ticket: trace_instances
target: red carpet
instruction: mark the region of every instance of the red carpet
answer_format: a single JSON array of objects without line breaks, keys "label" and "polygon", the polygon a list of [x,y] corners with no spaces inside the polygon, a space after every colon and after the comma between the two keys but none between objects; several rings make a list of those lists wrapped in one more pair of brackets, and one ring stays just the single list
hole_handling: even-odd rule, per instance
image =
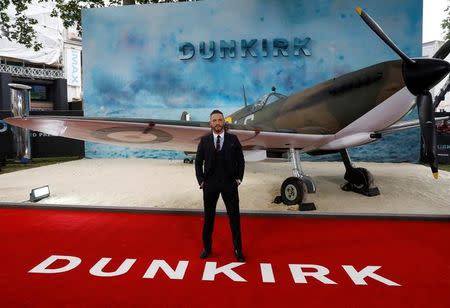
[{"label": "red carpet", "polygon": [[[450,307],[450,223],[446,221],[417,221],[242,216],[244,252],[247,258],[246,264],[236,266],[232,253],[231,239],[226,216],[218,217],[214,237],[213,256],[205,261],[198,258],[201,248],[200,238],[202,221],[201,215],[188,215],[29,209],[14,209],[2,208],[0,212],[0,260],[2,267],[0,274],[0,306],[127,306],[217,306],[222,307],[231,306],[264,307],[284,306],[417,307]],[[104,261],[103,273],[116,272],[121,264],[128,265],[129,270],[123,269],[123,275],[108,277],[98,277],[102,272],[102,266],[92,267],[99,261]],[[154,274],[155,260],[163,260],[171,267],[166,270],[175,279],[171,279],[161,268]],[[47,266],[43,262],[52,256],[72,256],[72,262],[61,259]],[[59,273],[42,273],[76,264],[76,260],[82,262],[71,270]],[[308,273],[322,271],[324,276],[312,277]],[[224,266],[225,275],[215,268]],[[101,258],[112,258],[109,263]]]}]

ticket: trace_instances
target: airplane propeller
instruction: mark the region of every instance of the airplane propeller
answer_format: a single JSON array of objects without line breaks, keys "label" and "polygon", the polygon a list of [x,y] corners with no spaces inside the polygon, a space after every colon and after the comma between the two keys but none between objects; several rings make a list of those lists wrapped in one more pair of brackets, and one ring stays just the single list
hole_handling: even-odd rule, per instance
[{"label": "airplane propeller", "polygon": [[360,7],[356,7],[356,11],[367,25],[403,60],[403,76],[406,86],[411,93],[416,96],[416,103],[418,107],[419,120],[421,129],[421,134],[425,149],[425,153],[435,179],[438,179],[438,160],[436,150],[436,137],[434,107],[430,90],[444,78],[450,71],[450,63],[444,60],[450,51],[450,44],[444,44],[432,58],[417,58],[413,59],[409,57],[402,51],[395,44],[384,32],[378,24],[366,13]]},{"label": "airplane propeller", "polygon": [[[450,77],[449,77],[446,82],[444,86],[441,89],[439,93],[435,98],[434,103],[434,110],[436,110],[441,102],[444,100],[446,93],[450,91]],[[450,40],[446,42],[445,42],[433,56],[433,58],[441,59],[445,59],[448,55],[450,52]]]}]

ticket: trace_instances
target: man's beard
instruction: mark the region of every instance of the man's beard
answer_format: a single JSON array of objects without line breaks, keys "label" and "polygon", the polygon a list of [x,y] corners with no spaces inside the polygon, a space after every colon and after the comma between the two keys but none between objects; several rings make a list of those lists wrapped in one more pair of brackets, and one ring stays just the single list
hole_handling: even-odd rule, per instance
[{"label": "man's beard", "polygon": [[213,130],[215,131],[213,132],[219,133],[223,130],[223,126],[217,125],[215,126],[214,126]]}]

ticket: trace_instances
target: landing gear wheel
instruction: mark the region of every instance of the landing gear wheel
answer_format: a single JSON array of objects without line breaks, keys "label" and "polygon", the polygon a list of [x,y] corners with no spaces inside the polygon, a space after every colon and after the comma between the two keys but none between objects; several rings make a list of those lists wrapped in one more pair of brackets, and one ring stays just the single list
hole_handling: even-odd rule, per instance
[{"label": "landing gear wheel", "polygon": [[350,172],[345,174],[344,179],[345,179],[351,183],[358,189],[363,190],[368,189],[372,184],[373,186],[373,178],[369,171],[367,169],[358,167],[359,168],[355,168]]},{"label": "landing gear wheel", "polygon": [[373,176],[367,169],[363,168],[352,168],[345,173],[344,179],[349,181],[340,188],[345,191],[351,191],[362,194],[368,196],[375,196],[380,194],[379,190],[374,184]]},{"label": "landing gear wheel", "polygon": [[281,187],[281,198],[284,204],[289,205],[293,205],[297,204],[301,205],[304,200],[307,190],[305,185],[302,180],[296,177],[288,177],[283,183]]},{"label": "landing gear wheel", "polygon": [[192,164],[193,163],[193,159],[187,158],[186,158],[182,161],[187,164]]}]

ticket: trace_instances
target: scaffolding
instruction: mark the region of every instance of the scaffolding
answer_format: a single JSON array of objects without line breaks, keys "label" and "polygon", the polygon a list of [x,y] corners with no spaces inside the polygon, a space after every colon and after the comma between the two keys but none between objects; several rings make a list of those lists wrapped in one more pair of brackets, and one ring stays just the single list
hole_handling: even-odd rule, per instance
[{"label": "scaffolding", "polygon": [[9,73],[13,75],[13,76],[30,78],[41,79],[48,79],[52,80],[61,78],[65,78],[63,70],[59,69],[38,68],[34,67],[21,66],[4,64],[0,64],[0,72],[5,73]]}]

